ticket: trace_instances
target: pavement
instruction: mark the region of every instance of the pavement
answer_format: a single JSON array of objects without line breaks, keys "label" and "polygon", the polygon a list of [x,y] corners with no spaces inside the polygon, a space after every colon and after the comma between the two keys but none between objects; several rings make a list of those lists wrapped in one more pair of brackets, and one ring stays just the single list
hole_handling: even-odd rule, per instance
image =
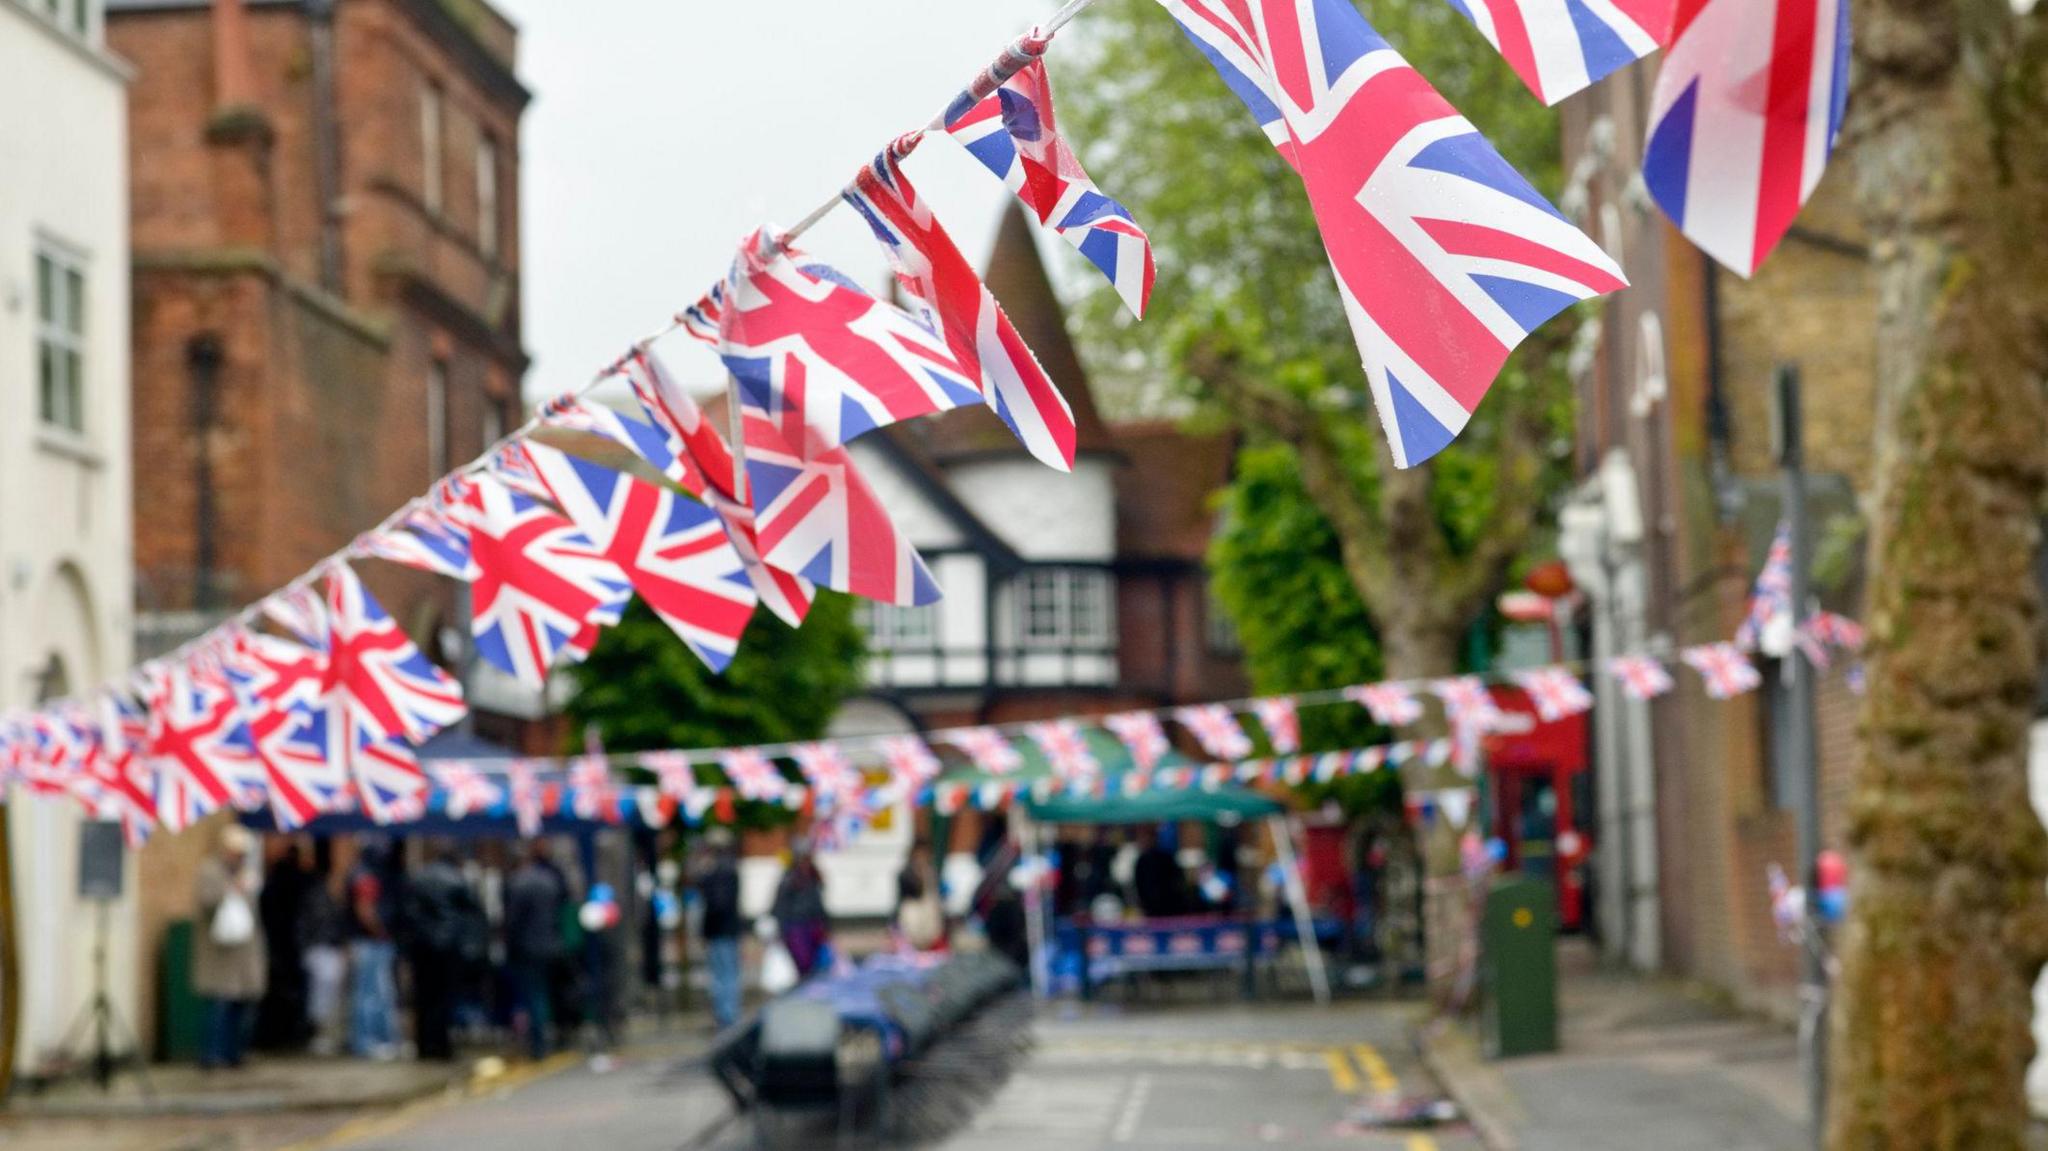
[{"label": "pavement", "polygon": [[1705,1151],[1804,1151],[1812,1145],[1805,1120],[1804,1081],[1795,1033],[1776,1023],[1736,1013],[1698,988],[1675,982],[1599,971],[1577,942],[1567,942],[1561,966],[1561,1052],[1487,1062],[1468,1026],[1434,1022],[1418,1031],[1428,1067],[1465,1110],[1491,1151]]}]

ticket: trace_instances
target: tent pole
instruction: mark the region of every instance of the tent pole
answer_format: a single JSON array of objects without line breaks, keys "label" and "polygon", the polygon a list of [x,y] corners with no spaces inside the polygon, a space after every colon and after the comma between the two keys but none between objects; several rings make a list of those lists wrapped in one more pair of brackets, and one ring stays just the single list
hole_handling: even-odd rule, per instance
[{"label": "tent pole", "polygon": [[[1047,969],[1046,936],[1042,898],[1042,884],[1034,883],[1025,891],[1027,939],[1030,955],[1030,976],[1034,997],[1041,999],[1049,998],[1049,973]],[[1037,860],[1039,854],[1039,833],[1035,823],[1020,812],[1013,822],[1014,834],[1018,837],[1022,860]]]},{"label": "tent pole", "polygon": [[1292,912],[1314,998],[1319,1005],[1329,1004],[1331,997],[1329,982],[1308,905],[1305,883],[1298,864],[1293,841],[1295,822],[1291,816],[1285,817],[1276,815],[1269,817],[1268,824],[1282,868],[1286,893]]}]

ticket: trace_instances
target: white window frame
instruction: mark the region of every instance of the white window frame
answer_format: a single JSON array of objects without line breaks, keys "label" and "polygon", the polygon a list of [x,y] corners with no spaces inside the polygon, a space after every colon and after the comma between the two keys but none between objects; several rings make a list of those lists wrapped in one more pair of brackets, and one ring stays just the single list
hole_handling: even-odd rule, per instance
[{"label": "white window frame", "polygon": [[501,225],[497,141],[489,131],[479,133],[475,159],[475,170],[477,205],[477,238],[480,251],[488,258],[495,258],[499,251]]},{"label": "white window frame", "polygon": [[1110,648],[1115,630],[1114,582],[1109,571],[1097,567],[1053,567],[1032,568],[1019,575],[1011,587],[1012,635],[1018,647],[1026,649]]},{"label": "white window frame", "polygon": [[429,483],[437,481],[448,472],[450,466],[449,453],[448,418],[449,405],[447,364],[438,358],[430,361],[426,383],[426,436]]},{"label": "white window frame", "polygon": [[444,131],[444,94],[440,86],[429,80],[422,83],[420,99],[420,132],[422,152],[422,201],[429,213],[439,215],[443,211],[444,177],[443,135]]},{"label": "white window frame", "polygon": [[[88,353],[89,285],[86,261],[75,252],[48,242],[39,242],[35,248],[34,292],[37,359],[36,373],[38,425],[69,437],[82,438],[87,432],[89,357]],[[54,390],[47,376],[52,363],[60,365],[60,378]]]},{"label": "white window frame", "polygon": [[941,646],[943,630],[939,605],[902,606],[858,600],[858,620],[867,636],[870,650],[880,652],[930,652]]}]

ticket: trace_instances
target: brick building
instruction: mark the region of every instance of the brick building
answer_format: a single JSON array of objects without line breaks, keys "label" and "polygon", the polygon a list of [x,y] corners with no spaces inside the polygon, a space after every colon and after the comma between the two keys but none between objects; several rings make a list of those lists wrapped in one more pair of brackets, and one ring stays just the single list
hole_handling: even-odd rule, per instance
[{"label": "brick building", "polygon": [[[517,188],[520,118],[530,96],[516,75],[516,29],[481,0],[108,0],[106,41],[136,72],[130,88],[135,388],[135,547],[138,655],[163,651],[297,575],[518,422],[523,369]],[[145,957],[189,898],[189,868],[208,836],[163,837],[148,849],[142,935]],[[376,590],[430,651],[458,607],[451,588],[378,571]]]},{"label": "brick building", "polygon": [[[945,597],[921,609],[868,605],[869,688],[834,720],[834,736],[877,735],[1112,712],[1242,696],[1246,686],[1233,637],[1210,601],[1203,559],[1216,522],[1211,496],[1231,479],[1235,442],[1225,434],[1193,435],[1167,423],[1110,424],[1101,417],[1039,252],[1035,225],[1013,210],[1001,224],[986,280],[1075,411],[1079,437],[1074,473],[1065,476],[1035,461],[990,411],[976,407],[906,424],[860,439],[852,449],[868,480],[928,561]],[[905,814],[823,861],[836,913],[860,915],[889,911],[913,824]],[[945,851],[954,867],[969,866],[980,823],[970,811],[947,825]],[[749,859],[749,896],[764,903],[780,867],[769,857]]]},{"label": "brick building", "polygon": [[[1826,608],[1861,617],[1861,497],[1871,475],[1875,301],[1846,162],[1836,162],[1790,235],[1754,278],[1746,281],[1708,261],[1666,222],[1636,180],[1653,71],[1646,66],[1600,86],[1565,107],[1566,170],[1578,176],[1563,202],[1624,265],[1633,287],[1610,298],[1580,362],[1578,462],[1586,481],[1566,517],[1566,549],[1589,592],[1597,651],[1721,641],[1734,634],[1781,512],[1772,430],[1773,373],[1780,364],[1797,365],[1803,376],[1815,590]],[[1796,1010],[1797,952],[1779,940],[1770,916],[1765,869],[1774,861],[1795,874],[1796,778],[1781,752],[1784,704],[1778,660],[1764,658],[1765,690],[1722,704],[1707,699],[1686,671],[1679,690],[1647,707],[1627,702],[1605,684],[1597,721],[1600,919],[1609,949],[1641,968],[1660,968],[1716,984],[1750,1006],[1790,1015]],[[1819,677],[1818,705],[1824,843],[1841,848],[1847,789],[1855,761],[1855,701],[1839,671]]]}]

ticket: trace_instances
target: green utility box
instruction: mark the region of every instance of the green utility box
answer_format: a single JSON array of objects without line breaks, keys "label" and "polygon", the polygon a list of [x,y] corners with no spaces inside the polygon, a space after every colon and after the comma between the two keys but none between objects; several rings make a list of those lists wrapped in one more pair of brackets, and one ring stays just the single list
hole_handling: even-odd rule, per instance
[{"label": "green utility box", "polygon": [[1488,1056],[1495,1058],[1552,1052],[1558,1049],[1556,940],[1557,920],[1555,891],[1548,882],[1512,875],[1497,882],[1486,895],[1480,927],[1483,1039]]},{"label": "green utility box", "polygon": [[192,956],[195,926],[191,920],[177,920],[167,926],[160,956],[158,996],[158,1051],[160,1059],[170,1062],[194,1061],[199,1057],[204,1022],[203,1005],[192,988]]}]

